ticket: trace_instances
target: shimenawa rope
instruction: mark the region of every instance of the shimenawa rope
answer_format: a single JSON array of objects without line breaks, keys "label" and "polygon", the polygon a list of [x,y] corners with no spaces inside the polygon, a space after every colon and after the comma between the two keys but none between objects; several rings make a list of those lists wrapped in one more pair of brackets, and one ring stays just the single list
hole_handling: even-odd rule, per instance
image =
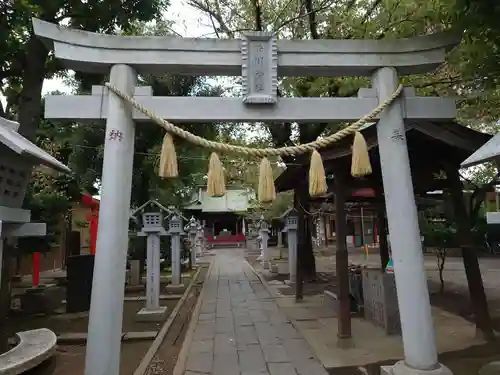
[{"label": "shimenawa rope", "polygon": [[[105,83],[106,87],[167,131],[162,149],[159,173],[160,177],[178,177],[177,163],[172,160],[177,158],[170,134],[178,136],[196,145],[217,151],[234,153],[249,156],[266,158],[262,162],[267,166],[266,156],[295,156],[309,152],[313,153],[313,162],[310,167],[309,174],[309,191],[311,196],[319,196],[326,193],[327,186],[325,174],[321,158],[317,150],[328,146],[342,139],[351,134],[356,133],[353,146],[351,174],[357,177],[372,173],[366,142],[362,134],[358,131],[360,127],[371,121],[395,100],[402,92],[403,86],[399,85],[392,95],[365,116],[343,129],[333,134],[302,145],[289,146],[277,148],[253,148],[228,144],[209,140],[186,131],[159,117],[134,99],[110,83]],[[262,168],[259,177],[259,200],[264,203],[272,202],[276,196],[271,168]],[[212,186],[209,193],[213,196],[221,196],[225,194],[225,186],[218,186],[224,183],[224,178],[221,178],[222,166],[220,162],[210,163],[208,187]],[[215,160],[216,155],[211,155],[211,161]],[[212,176],[217,176],[214,181]],[[221,169],[216,171],[212,168]]]}]

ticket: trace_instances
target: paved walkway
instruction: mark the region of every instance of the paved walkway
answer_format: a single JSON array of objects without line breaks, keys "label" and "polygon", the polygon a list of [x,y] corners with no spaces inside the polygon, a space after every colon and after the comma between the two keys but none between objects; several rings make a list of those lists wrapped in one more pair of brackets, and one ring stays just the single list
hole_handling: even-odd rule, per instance
[{"label": "paved walkway", "polygon": [[304,339],[285,316],[267,290],[245,261],[242,249],[218,249],[216,253],[215,262],[204,288],[202,303],[199,316],[193,318],[198,319],[188,356],[185,375],[198,375],[202,374],[223,375],[327,375],[327,373],[314,356]]}]

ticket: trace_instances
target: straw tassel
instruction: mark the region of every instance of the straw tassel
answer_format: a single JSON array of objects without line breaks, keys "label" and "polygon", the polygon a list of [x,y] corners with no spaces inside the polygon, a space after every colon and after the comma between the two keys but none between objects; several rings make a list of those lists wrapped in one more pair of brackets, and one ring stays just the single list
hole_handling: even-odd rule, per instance
[{"label": "straw tassel", "polygon": [[322,159],[320,153],[316,150],[314,150],[311,156],[310,166],[309,173],[309,193],[311,197],[315,197],[322,196],[327,193],[327,184],[326,179],[325,172]]},{"label": "straw tassel", "polygon": [[178,167],[176,151],[174,145],[172,136],[167,132],[164,137],[161,150],[159,166],[158,173],[159,177],[164,178],[173,178],[178,176]]},{"label": "straw tassel", "polygon": [[352,156],[351,175],[355,177],[360,177],[368,175],[372,173],[372,169],[369,156],[368,147],[365,139],[361,132],[357,131],[355,134],[352,149]]},{"label": "straw tassel", "polygon": [[225,180],[223,168],[220,160],[216,152],[212,152],[210,157],[208,174],[207,189],[207,193],[212,197],[221,197],[225,195],[226,191]]},{"label": "straw tassel", "polygon": [[264,157],[261,162],[259,170],[258,196],[259,201],[262,203],[269,203],[273,202],[276,198],[276,192],[274,182],[273,171],[270,163],[267,157]]}]

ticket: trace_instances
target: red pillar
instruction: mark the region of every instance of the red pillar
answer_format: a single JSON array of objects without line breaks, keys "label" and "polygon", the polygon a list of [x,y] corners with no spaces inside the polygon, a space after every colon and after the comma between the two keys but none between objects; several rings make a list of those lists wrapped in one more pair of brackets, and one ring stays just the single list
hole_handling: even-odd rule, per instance
[{"label": "red pillar", "polygon": [[96,251],[97,234],[98,230],[98,211],[95,209],[93,209],[90,215],[90,254],[94,255]]},{"label": "red pillar", "polygon": [[33,264],[32,277],[32,281],[33,287],[37,287],[39,285],[40,279],[40,253],[38,252],[34,252],[33,255]]}]

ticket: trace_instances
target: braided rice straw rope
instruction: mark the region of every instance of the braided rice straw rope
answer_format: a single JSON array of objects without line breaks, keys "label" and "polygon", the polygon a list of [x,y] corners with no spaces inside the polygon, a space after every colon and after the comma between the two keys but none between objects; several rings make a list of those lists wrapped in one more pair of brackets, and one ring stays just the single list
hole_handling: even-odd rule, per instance
[{"label": "braided rice straw rope", "polygon": [[358,131],[361,126],[371,121],[393,102],[403,92],[403,85],[399,85],[393,94],[369,113],[350,125],[332,135],[316,140],[312,142],[299,145],[276,148],[253,148],[228,144],[209,140],[186,131],[159,117],[139,103],[132,97],[126,94],[110,83],[104,85],[111,91],[130,104],[136,109],[148,117],[154,122],[170,133],[180,137],[196,145],[217,151],[233,153],[256,157],[273,156],[294,156],[307,153],[322,148],[326,147]]}]

